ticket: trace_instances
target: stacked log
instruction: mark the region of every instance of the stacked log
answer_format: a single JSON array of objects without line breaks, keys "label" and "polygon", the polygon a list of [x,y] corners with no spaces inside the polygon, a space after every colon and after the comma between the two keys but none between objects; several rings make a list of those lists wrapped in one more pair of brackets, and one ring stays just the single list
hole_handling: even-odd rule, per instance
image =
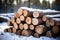
[{"label": "stacked log", "polygon": [[34,25],[30,24],[32,25],[29,25],[29,29],[32,30],[34,30]]},{"label": "stacked log", "polygon": [[7,23],[8,26],[14,26],[10,28],[3,30],[6,32],[14,33],[18,35],[26,36],[30,36],[31,35],[38,38],[41,36],[44,36],[42,35],[49,37],[56,36],[58,33],[58,36],[60,32],[60,28],[59,25],[60,27],[60,22],[58,22],[54,20],[51,18],[50,19],[48,18],[43,14],[38,12],[39,11],[30,12],[27,10],[26,10],[19,8],[17,12],[16,11],[13,17],[11,17],[11,18]]},{"label": "stacked log", "polygon": [[52,37],[52,35],[51,31],[47,31],[46,36],[48,37]]}]

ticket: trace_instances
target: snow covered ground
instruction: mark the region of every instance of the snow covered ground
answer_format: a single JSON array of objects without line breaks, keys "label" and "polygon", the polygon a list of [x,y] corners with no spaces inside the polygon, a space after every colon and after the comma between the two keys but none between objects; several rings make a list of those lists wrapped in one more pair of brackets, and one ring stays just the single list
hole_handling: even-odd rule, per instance
[{"label": "snow covered ground", "polygon": [[41,38],[36,38],[32,36],[28,37],[23,36],[19,36],[12,33],[3,33],[3,35],[0,35],[0,40],[60,40],[60,37],[56,38],[51,38],[43,36],[39,37]]}]

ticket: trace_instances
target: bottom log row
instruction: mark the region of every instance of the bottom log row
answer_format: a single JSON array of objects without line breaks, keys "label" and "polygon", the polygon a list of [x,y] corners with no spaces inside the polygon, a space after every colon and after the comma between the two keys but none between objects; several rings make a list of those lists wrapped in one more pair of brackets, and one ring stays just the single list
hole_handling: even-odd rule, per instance
[{"label": "bottom log row", "polygon": [[41,36],[54,37],[55,38],[59,36],[60,36],[60,27],[59,26],[55,26],[52,28],[51,29],[47,27],[42,27],[42,25],[38,25],[40,26],[37,26],[33,29],[35,30],[25,29],[22,30],[18,28],[17,30],[15,27],[13,27],[9,28],[4,30],[4,32],[8,32],[13,33],[17,35],[25,36],[29,36],[32,35],[34,37],[39,38]]}]

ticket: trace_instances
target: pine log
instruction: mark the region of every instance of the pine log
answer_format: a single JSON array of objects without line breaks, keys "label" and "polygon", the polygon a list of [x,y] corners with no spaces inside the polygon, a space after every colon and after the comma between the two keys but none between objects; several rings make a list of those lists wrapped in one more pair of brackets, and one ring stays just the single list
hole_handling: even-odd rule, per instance
[{"label": "pine log", "polygon": [[15,17],[13,17],[15,16],[11,17],[11,22],[13,25],[15,21]]},{"label": "pine log", "polygon": [[58,34],[59,32],[59,27],[58,26],[54,26],[52,29],[52,31],[54,34]]},{"label": "pine log", "polygon": [[60,25],[60,21],[56,21],[55,24],[55,25],[59,26]]},{"label": "pine log", "polygon": [[47,18],[44,14],[43,16],[42,19],[45,23],[47,19]]},{"label": "pine log", "polygon": [[29,36],[30,34],[28,30],[23,30],[22,33],[23,36]]},{"label": "pine log", "polygon": [[39,38],[40,36],[38,33],[34,33],[34,37]]},{"label": "pine log", "polygon": [[52,19],[50,19],[50,26],[54,26],[55,25],[55,21]]},{"label": "pine log", "polygon": [[16,32],[17,35],[21,35],[22,34],[22,30],[18,30],[18,28]]},{"label": "pine log", "polygon": [[20,24],[21,23],[20,18],[17,18],[16,21],[17,24]]},{"label": "pine log", "polygon": [[39,12],[38,11],[34,11],[33,13],[33,17],[36,17],[34,18],[39,17]]},{"label": "pine log", "polygon": [[12,32],[11,28],[8,28],[8,32],[12,33],[10,32]]},{"label": "pine log", "polygon": [[29,17],[26,18],[26,23],[29,24],[31,24],[31,18]]},{"label": "pine log", "polygon": [[50,27],[50,21],[48,19],[46,22],[46,25],[49,29]]},{"label": "pine log", "polygon": [[43,33],[43,26],[39,25],[37,27],[36,25],[35,31],[36,33],[41,34]]},{"label": "pine log", "polygon": [[38,23],[38,19],[36,18],[32,18],[32,23],[33,25],[37,25]]},{"label": "pine log", "polygon": [[25,19],[25,18],[22,14],[20,17],[21,22],[22,21],[26,20]]},{"label": "pine log", "polygon": [[21,15],[23,14],[23,9],[19,8],[17,12],[20,16]]},{"label": "pine log", "polygon": [[16,12],[15,11],[14,16],[15,18],[19,18],[20,16],[20,14]]},{"label": "pine log", "polygon": [[38,11],[34,11],[33,14],[34,19],[35,18],[39,18],[40,16],[40,19],[43,15],[40,11],[40,14]]},{"label": "pine log", "polygon": [[18,27],[17,23],[14,23],[13,26],[14,28],[18,29]]},{"label": "pine log", "polygon": [[26,18],[28,14],[28,11],[27,10],[23,10],[23,14]]},{"label": "pine log", "polygon": [[24,29],[22,28],[24,28],[22,23],[19,24],[19,29],[22,30]]},{"label": "pine log", "polygon": [[29,28],[30,30],[34,30],[34,25],[30,25]]},{"label": "pine log", "polygon": [[52,37],[52,35],[51,31],[47,31],[46,36],[48,37]]},{"label": "pine log", "polygon": [[12,29],[13,33],[16,33],[16,28],[13,27]]},{"label": "pine log", "polygon": [[37,25],[43,23],[42,19],[32,18],[32,23],[33,25]]},{"label": "pine log", "polygon": [[28,29],[28,24],[24,24],[23,26],[25,30]]}]

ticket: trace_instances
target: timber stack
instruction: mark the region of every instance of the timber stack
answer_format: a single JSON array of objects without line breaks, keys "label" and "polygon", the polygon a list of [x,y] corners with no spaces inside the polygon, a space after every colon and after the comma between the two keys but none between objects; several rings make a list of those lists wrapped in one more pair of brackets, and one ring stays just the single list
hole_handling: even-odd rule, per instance
[{"label": "timber stack", "polygon": [[14,17],[13,15],[11,18],[7,23],[8,26],[14,26],[10,28],[3,30],[6,32],[15,33],[17,35],[28,36],[33,35],[31,36],[39,38],[41,36],[54,37],[60,36],[59,32],[60,34],[60,22],[58,21],[56,21],[51,18],[47,18],[44,14],[37,11],[30,12],[30,11],[23,9],[19,8],[17,12],[14,13]]}]

